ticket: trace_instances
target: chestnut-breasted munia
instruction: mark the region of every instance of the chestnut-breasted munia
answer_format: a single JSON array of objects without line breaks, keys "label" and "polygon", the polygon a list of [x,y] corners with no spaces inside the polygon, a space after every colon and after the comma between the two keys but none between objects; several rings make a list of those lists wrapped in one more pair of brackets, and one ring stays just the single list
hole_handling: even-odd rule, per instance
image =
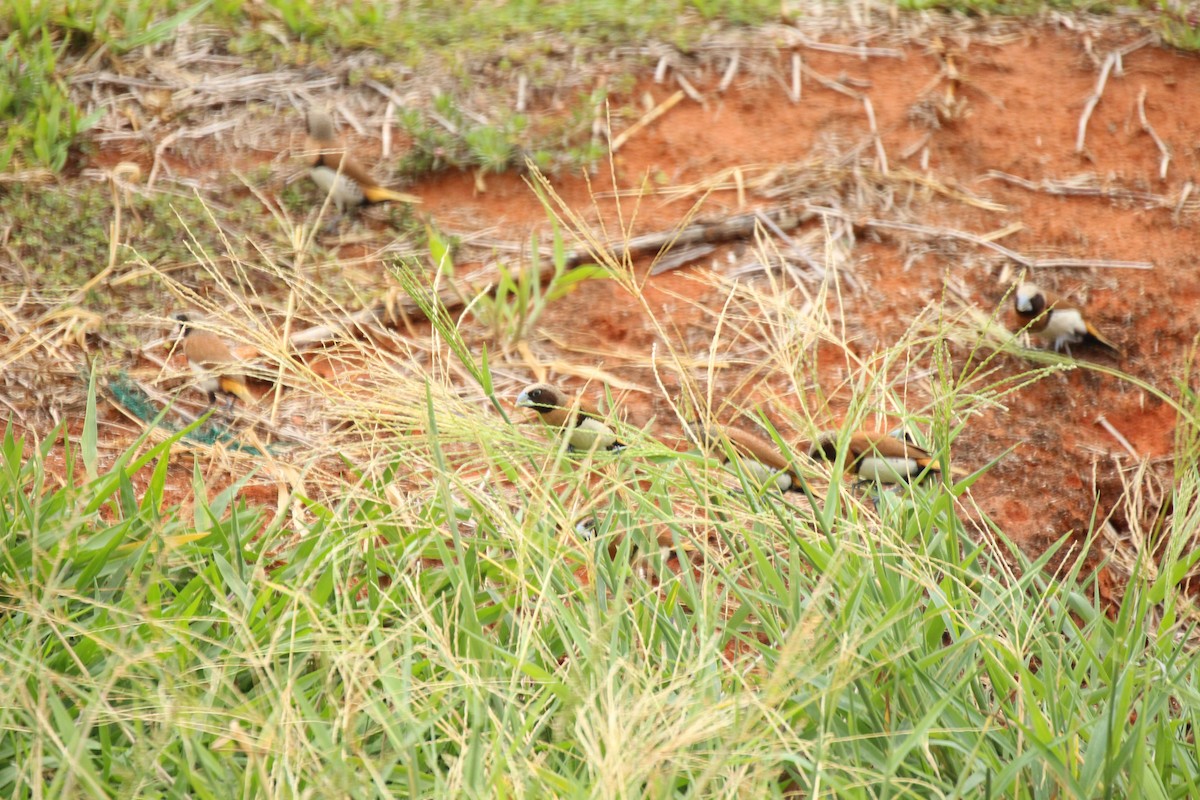
[{"label": "chestnut-breasted munia", "polygon": [[801,480],[785,455],[774,442],[740,429],[709,424],[704,431],[710,451],[724,462],[728,462],[731,453],[744,473],[761,485],[773,480],[776,487],[781,491],[800,491]]},{"label": "chestnut-breasted munia", "polygon": [[1029,331],[1036,337],[1052,345],[1056,351],[1073,344],[1092,344],[1101,346],[1119,355],[1121,351],[1116,345],[1104,336],[1085,318],[1080,310],[1064,305],[1054,296],[1031,283],[1022,283],[1014,292],[1014,305],[1018,317]]},{"label": "chestnut-breasted munia", "polygon": [[392,201],[412,203],[421,203],[421,198],[414,195],[387,189],[378,185],[361,164],[338,143],[332,118],[324,111],[313,109],[307,114],[308,151],[314,155],[310,171],[311,178],[333,201],[339,213],[364,204]]},{"label": "chestnut-breasted munia", "polygon": [[616,435],[604,420],[603,415],[583,402],[569,399],[562,391],[548,384],[535,384],[523,389],[516,401],[517,407],[533,409],[546,424],[562,430],[566,436],[569,449],[585,451],[596,449],[615,451],[623,448]]},{"label": "chestnut-breasted munia", "polygon": [[213,332],[196,328],[187,314],[179,313],[172,318],[178,323],[178,333],[181,339],[183,351],[193,372],[198,376],[198,388],[207,393],[209,406],[216,402],[217,393],[230,397],[230,407],[235,397],[244,403],[253,404],[256,400],[247,387],[245,376],[234,366],[238,360],[225,342]]},{"label": "chestnut-breasted munia", "polygon": [[[856,475],[860,481],[892,484],[908,482],[916,478],[941,473],[941,466],[928,451],[908,440],[899,438],[888,433],[855,431],[846,442],[847,453],[844,459],[844,468],[847,473]],[[836,431],[828,431],[819,435],[809,451],[811,458],[833,462],[837,456],[840,433]]]}]

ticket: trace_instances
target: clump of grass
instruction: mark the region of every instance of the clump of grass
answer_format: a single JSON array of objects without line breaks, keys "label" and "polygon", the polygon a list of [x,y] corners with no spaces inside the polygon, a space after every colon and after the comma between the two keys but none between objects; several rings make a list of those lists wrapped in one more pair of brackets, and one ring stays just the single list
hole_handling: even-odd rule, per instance
[{"label": "clump of grass", "polygon": [[[448,796],[519,785],[532,794],[583,794],[600,785],[624,795],[755,796],[892,791],[958,797],[1126,796],[1154,785],[1166,796],[1194,794],[1200,773],[1187,734],[1200,712],[1192,692],[1198,664],[1175,621],[1184,613],[1169,567],[1151,582],[1132,581],[1122,610],[1110,619],[1078,562],[1053,578],[1043,571],[1055,552],[1031,562],[995,529],[964,526],[955,483],[934,484],[860,500],[836,479],[817,491],[812,508],[789,506],[776,493],[732,493],[718,471],[640,438],[620,457],[565,457],[557,446],[514,430],[448,376],[465,368],[488,393],[505,381],[452,323],[429,371],[378,370],[377,398],[332,410],[391,432],[365,449],[330,443],[353,468],[341,483],[262,524],[262,513],[237,505],[238,483],[216,493],[196,468],[194,512],[163,502],[176,435],[154,445],[143,435],[109,464],[101,458],[93,389],[79,437],[21,441],[9,430],[0,443],[1,574],[3,647],[0,791],[134,795],[168,784],[193,793],[322,794]],[[584,512],[597,520],[593,540],[580,539],[572,524]],[[699,552],[695,570],[676,563]]]},{"label": "clump of grass", "polygon": [[523,114],[502,112],[496,122],[477,122],[464,114],[454,97],[444,94],[434,98],[434,115],[415,108],[405,109],[399,115],[400,122],[414,142],[398,166],[400,172],[412,177],[447,169],[476,170],[481,176],[521,168],[529,161],[541,170],[555,170],[566,167],[591,166],[603,157],[603,149],[586,133],[591,124],[581,114],[595,108],[594,92],[581,97],[575,113],[558,122],[531,129],[529,118]]},{"label": "clump of grass", "polygon": [[[728,24],[753,25],[777,16],[779,7],[768,0],[716,0],[650,5],[624,0],[591,0],[569,4],[510,2],[497,7],[472,6],[453,7],[427,0],[398,7],[378,2],[360,3],[331,10],[308,0],[294,0],[277,5],[284,27],[303,42],[320,42],[330,49],[370,48],[387,56],[419,63],[431,57],[461,68],[478,56],[503,54],[512,61],[525,61],[557,44],[545,41],[541,35],[549,31],[576,45],[589,46],[613,45],[651,38],[668,38],[683,46],[695,41],[701,26],[680,24],[680,18],[688,16],[701,21],[722,20]],[[246,22],[246,6],[242,0],[218,0],[213,6],[214,17],[238,27]]]},{"label": "clump of grass", "polygon": [[[493,343],[507,350],[530,336],[548,307],[572,291],[583,281],[605,278],[610,273],[596,265],[567,265],[568,256],[559,227],[552,222],[549,264],[543,265],[544,255],[536,232],[531,238],[529,263],[516,268],[497,262],[495,280],[468,299],[461,314],[473,316],[488,329]],[[429,261],[439,274],[454,280],[456,275],[453,253],[453,242],[445,238],[436,229],[427,228]],[[402,279],[413,280],[413,269],[401,264]]]},{"label": "clump of grass", "polygon": [[[630,448],[620,455],[566,453],[562,443],[507,418],[506,401],[538,360],[549,291],[512,277],[507,296],[476,301],[493,316],[481,326],[439,300],[416,268],[396,270],[404,294],[423,314],[406,338],[370,319],[352,324],[339,287],[302,237],[283,236],[296,244],[291,263],[277,263],[269,250],[219,263],[198,251],[188,281],[142,264],[155,287],[211,314],[229,339],[257,345],[281,391],[261,408],[241,410],[230,425],[248,440],[291,424],[307,435],[288,454],[251,456],[218,446],[182,451],[180,435],[143,434],[116,450],[103,446],[93,385],[79,435],[0,439],[0,753],[0,793],[133,796],[163,791],[206,796],[489,796],[493,794],[756,797],[785,795],[995,797],[1196,796],[1200,776],[1191,732],[1200,716],[1190,602],[1177,585],[1193,561],[1176,542],[1158,571],[1134,571],[1121,610],[1105,615],[1100,590],[1065,541],[1032,561],[969,501],[972,478],[860,493],[820,466],[802,462],[812,496],[798,501],[733,480],[713,464],[616,419]],[[845,424],[880,415],[914,423],[946,457],[963,422],[1045,371],[995,378],[986,355],[962,368],[949,356],[950,323],[931,314],[884,351],[861,356],[847,343],[834,264],[823,279],[712,281],[724,294],[703,359],[640,292],[644,278],[580,224],[573,227],[614,279],[636,298],[663,347],[629,369],[671,375],[697,406],[769,421],[767,409],[799,431],[819,423],[838,390],[853,392]],[[307,324],[326,328],[318,355],[343,371],[331,381],[305,362],[283,335]],[[236,501],[251,471],[280,494],[274,516]],[[845,385],[821,389],[818,344],[845,358]],[[182,463],[193,470],[187,507],[168,501],[168,473]],[[1182,449],[1181,497],[1196,497],[1194,444]],[[451,244],[429,237],[429,258],[444,276]],[[497,333],[529,345],[529,354],[494,347]],[[1194,513],[1176,520],[1170,536],[1194,535]],[[768,384],[752,404],[734,390]],[[555,234],[554,276],[562,273],[562,242]]]},{"label": "clump of grass", "polygon": [[973,14],[1017,15],[1027,15],[1039,13],[1048,7],[1067,10],[1086,11],[1094,13],[1108,13],[1117,8],[1136,4],[1114,0],[893,0],[896,6],[905,10],[924,10],[935,9]]},{"label": "clump of grass", "polygon": [[172,15],[161,19],[159,4],[143,0],[123,4],[118,15],[115,3],[60,3],[55,0],[11,0],[0,12],[0,122],[4,122],[4,141],[0,143],[0,171],[35,167],[57,172],[63,169],[79,135],[95,124],[102,112],[85,115],[71,98],[67,86],[66,55],[102,48],[117,55],[170,39],[176,30],[203,10],[207,3],[195,3]]},{"label": "clump of grass", "polygon": [[[6,267],[12,280],[27,286],[38,300],[52,302],[63,293],[73,293],[107,265],[115,247],[118,266],[134,262],[134,252],[143,260],[162,265],[191,263],[194,248],[210,253],[225,253],[228,242],[213,225],[195,224],[187,236],[179,236],[180,219],[207,220],[211,214],[228,224],[238,224],[258,216],[242,213],[250,199],[224,209],[210,206],[194,195],[162,193],[114,193],[110,186],[97,182],[80,182],[42,187],[15,185],[9,188],[0,215],[0,225],[9,230],[8,251],[15,259]],[[123,278],[119,294],[98,286],[81,298],[81,307],[106,314],[118,309],[125,313],[159,308],[162,297],[150,277]],[[120,230],[113,232],[114,203],[122,203]]]},{"label": "clump of grass", "polygon": [[100,111],[86,117],[69,98],[65,83],[56,71],[61,49],[44,30],[36,39],[28,40],[16,33],[10,34],[0,45],[0,121],[4,121],[4,139],[0,144],[0,171],[40,167],[56,172],[62,169],[79,134],[91,127],[99,117]]},{"label": "clump of grass", "polygon": [[1189,51],[1200,50],[1200,17],[1192,6],[1172,0],[1158,0],[1158,29],[1164,41],[1172,46]]}]

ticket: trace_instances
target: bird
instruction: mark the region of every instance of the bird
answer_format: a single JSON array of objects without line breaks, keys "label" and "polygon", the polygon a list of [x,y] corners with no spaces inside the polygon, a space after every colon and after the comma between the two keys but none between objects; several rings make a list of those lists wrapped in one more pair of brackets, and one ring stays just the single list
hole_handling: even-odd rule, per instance
[{"label": "bird", "polygon": [[310,170],[310,177],[334,202],[339,214],[344,214],[347,208],[355,208],[361,205],[392,201],[396,202],[421,203],[421,198],[415,195],[395,191],[379,186],[360,163],[337,142],[332,117],[324,111],[312,108],[307,115],[308,151],[315,154]]},{"label": "bird", "polygon": [[[906,483],[917,477],[923,479],[941,472],[941,466],[927,450],[917,445],[906,435],[903,439],[887,433],[858,430],[851,435],[846,444],[848,451],[844,461],[844,471],[857,475],[859,481],[889,484]],[[813,443],[808,455],[815,460],[835,461],[837,454],[839,431],[827,431],[820,434]]]},{"label": "bird", "polygon": [[1103,335],[1085,318],[1080,310],[1064,306],[1053,296],[1031,283],[1021,283],[1014,294],[1014,305],[1018,317],[1033,335],[1053,345],[1056,352],[1072,344],[1085,344],[1098,345],[1120,356],[1120,348]]},{"label": "bird", "polygon": [[517,396],[516,406],[534,410],[544,423],[563,430],[567,438],[568,450],[598,450],[619,451],[625,447],[598,412],[581,401],[571,401],[557,388],[548,384],[541,383],[528,386]]},{"label": "bird", "polygon": [[218,393],[229,397],[229,406],[231,409],[235,398],[252,405],[256,400],[247,387],[245,376],[226,366],[235,363],[237,359],[225,342],[211,331],[196,329],[187,313],[178,313],[172,317],[178,324],[178,334],[183,346],[183,351],[193,372],[199,377],[198,387],[207,393],[209,406],[214,405]]},{"label": "bird", "polygon": [[773,442],[751,433],[734,428],[710,424],[703,430],[707,441],[700,444],[703,448],[707,442],[708,449],[724,463],[728,463],[730,451],[735,456],[742,471],[762,486],[773,479],[775,487],[782,491],[801,491],[801,479],[785,455]]}]

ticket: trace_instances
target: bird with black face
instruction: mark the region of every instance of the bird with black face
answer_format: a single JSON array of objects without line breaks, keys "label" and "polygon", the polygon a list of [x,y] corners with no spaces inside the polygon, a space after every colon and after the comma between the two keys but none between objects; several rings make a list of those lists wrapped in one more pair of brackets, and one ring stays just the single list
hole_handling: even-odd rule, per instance
[{"label": "bird with black face", "polygon": [[211,331],[196,328],[187,314],[179,313],[172,317],[177,323],[178,336],[189,365],[198,378],[197,386],[207,394],[209,407],[215,403],[218,394],[229,398],[229,408],[231,409],[235,398],[252,405],[256,400],[247,387],[245,376],[233,366],[238,360],[224,341]]},{"label": "bird with black face", "polygon": [[1020,284],[1014,294],[1014,304],[1017,316],[1032,335],[1046,343],[1053,345],[1055,352],[1074,344],[1095,345],[1104,348],[1117,355],[1121,354],[1120,349],[1098,331],[1092,323],[1085,318],[1080,310],[1064,305],[1054,296],[1031,283]]},{"label": "bird with black face", "polygon": [[771,481],[779,491],[802,491],[802,480],[782,451],[771,441],[740,429],[711,424],[704,429],[705,440],[699,444],[727,465],[733,456],[744,473],[761,486]]},{"label": "bird with black face", "polygon": [[560,430],[567,439],[568,450],[577,451],[606,450],[615,452],[625,448],[599,412],[579,400],[572,400],[556,387],[542,383],[526,387],[517,397],[516,406],[533,410],[545,424]]},{"label": "bird with black face", "polygon": [[[928,451],[912,442],[907,436],[900,438],[883,432],[868,432],[859,430],[853,433],[847,440],[844,467],[845,473],[855,475],[860,482],[886,484],[911,483],[914,479],[921,481],[941,472],[941,466]],[[809,455],[815,460],[834,461],[838,454],[839,431],[826,431],[819,435],[810,448]]]}]

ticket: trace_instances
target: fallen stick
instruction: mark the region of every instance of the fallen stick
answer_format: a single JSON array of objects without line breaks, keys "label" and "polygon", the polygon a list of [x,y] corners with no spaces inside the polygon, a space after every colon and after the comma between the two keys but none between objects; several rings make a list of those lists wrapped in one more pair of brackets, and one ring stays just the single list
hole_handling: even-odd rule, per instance
[{"label": "fallen stick", "polygon": [[1093,112],[1101,99],[1110,73],[1118,60],[1117,52],[1111,52],[1106,56],[1094,90],[1087,100],[1079,121],[1074,153],[1082,153],[1085,148],[1086,132],[1088,123]]},{"label": "fallen stick", "polygon": [[860,223],[865,227],[886,230],[898,230],[933,237],[951,238],[972,243],[995,251],[1028,268],[1099,268],[1153,270],[1153,262],[1092,259],[1060,258],[1036,258],[1022,254],[979,235],[954,229],[933,227],[910,223],[873,219],[868,219]]},{"label": "fallen stick", "polygon": [[[790,206],[779,207],[739,214],[714,223],[696,222],[684,228],[650,233],[624,240],[611,241],[603,246],[611,260],[618,261],[650,253],[661,254],[667,249],[704,243],[713,244],[742,239],[752,235],[757,225],[762,224],[785,232],[814,217],[815,211],[800,211]],[[290,345],[297,349],[359,329],[363,330],[378,325],[393,325],[401,321],[404,315],[422,315],[420,307],[412,298],[404,298],[390,305],[382,300],[334,323],[320,325],[294,332],[289,338]],[[461,308],[472,297],[495,283],[499,276],[498,269],[480,271],[459,282],[443,276],[435,294],[438,303],[449,309]],[[565,255],[566,269],[601,260],[591,247],[574,249]],[[551,259],[543,257],[538,261],[538,280],[545,281],[553,275],[556,267]]]},{"label": "fallen stick", "polygon": [[1106,419],[1105,415],[1101,414],[1096,420],[1096,423],[1102,427],[1136,460],[1140,460],[1141,458],[1137,451],[1125,436],[1118,430]]},{"label": "fallen stick", "polygon": [[610,147],[611,153],[616,153],[628,140],[655,121],[676,105],[686,96],[683,89],[677,91],[667,99],[651,110],[629,128],[621,133],[612,140]]},{"label": "fallen stick", "polygon": [[1160,153],[1160,167],[1159,174],[1160,180],[1166,180],[1168,170],[1171,159],[1170,152],[1166,145],[1149,122],[1145,110],[1146,88],[1142,87],[1137,100],[1138,115],[1142,130],[1150,136]]}]

